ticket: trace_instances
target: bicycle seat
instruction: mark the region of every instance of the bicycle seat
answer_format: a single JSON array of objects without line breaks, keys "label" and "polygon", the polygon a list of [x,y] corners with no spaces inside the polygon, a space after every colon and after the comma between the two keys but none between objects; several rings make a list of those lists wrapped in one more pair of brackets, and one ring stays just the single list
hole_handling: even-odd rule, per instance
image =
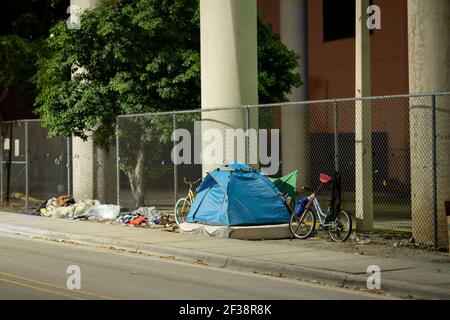
[{"label": "bicycle seat", "polygon": [[320,182],[324,183],[325,184],[331,181],[332,179],[332,177],[327,175],[323,173],[321,173],[320,176]]}]

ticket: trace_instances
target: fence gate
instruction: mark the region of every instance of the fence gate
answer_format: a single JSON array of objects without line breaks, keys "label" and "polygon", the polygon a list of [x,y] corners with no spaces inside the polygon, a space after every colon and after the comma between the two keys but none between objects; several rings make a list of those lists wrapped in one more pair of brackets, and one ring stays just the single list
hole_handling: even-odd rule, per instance
[{"label": "fence gate", "polygon": [[27,179],[27,152],[25,151],[27,147],[26,143],[27,139],[27,124],[21,121],[9,122],[2,122],[2,128],[1,132],[2,136],[1,143],[1,161],[2,167],[0,179],[1,195],[1,205],[25,206],[29,205],[26,197],[28,188]]},{"label": "fence gate", "polygon": [[59,195],[71,193],[71,158],[70,139],[59,137],[48,138],[47,129],[42,127],[39,120],[20,120],[18,121],[5,121],[1,123],[0,155],[1,159],[0,182],[0,201],[2,206],[9,206],[20,208],[38,207],[45,200]]}]

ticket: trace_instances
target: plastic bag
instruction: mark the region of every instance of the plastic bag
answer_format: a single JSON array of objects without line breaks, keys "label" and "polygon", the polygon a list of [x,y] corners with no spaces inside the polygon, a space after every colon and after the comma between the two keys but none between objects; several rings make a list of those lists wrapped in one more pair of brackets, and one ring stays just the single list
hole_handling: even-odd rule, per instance
[{"label": "plastic bag", "polygon": [[294,210],[296,215],[299,216],[304,213],[305,208],[308,203],[308,198],[303,196],[304,197],[299,198],[296,203],[295,208]]},{"label": "plastic bag", "polygon": [[118,205],[109,205],[103,204],[91,208],[85,215],[89,220],[97,220],[101,221],[106,220],[115,220],[119,214],[120,212],[120,206]]}]

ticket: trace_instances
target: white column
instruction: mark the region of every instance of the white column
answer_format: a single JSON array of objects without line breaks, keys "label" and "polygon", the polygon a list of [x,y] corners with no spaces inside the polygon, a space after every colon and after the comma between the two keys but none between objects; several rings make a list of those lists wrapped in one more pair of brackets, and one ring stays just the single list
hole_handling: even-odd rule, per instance
[{"label": "white column", "polygon": [[71,0],[70,3],[71,5],[75,5],[79,7],[80,7],[81,11],[88,9],[97,7],[100,4],[101,0]]},{"label": "white column", "polygon": [[[215,108],[240,106],[258,103],[257,74],[257,19],[256,0],[200,0],[201,32],[201,92],[202,108]],[[202,130],[204,135],[207,129],[216,128],[225,136],[225,128],[246,128],[246,121],[245,112],[231,111],[203,112],[202,117]],[[250,114],[250,122],[253,127],[257,126],[257,111],[253,110]],[[203,164],[203,174],[217,167],[217,165],[209,165]],[[222,149],[225,156],[226,149],[221,141],[216,141],[215,146]],[[204,154],[203,162],[207,160]]]},{"label": "white column", "polygon": [[[112,197],[115,195],[114,187],[115,183],[110,181],[111,177],[115,177],[110,160],[106,152],[102,150],[94,144],[93,140],[90,136],[87,141],[74,137],[72,141],[72,171],[73,195],[76,200],[87,199],[92,199],[96,198],[103,202],[116,202]],[[100,0],[71,0],[71,5],[79,7],[81,11],[93,8],[100,4]],[[85,72],[82,70],[77,70],[77,72]]]},{"label": "white column", "polygon": [[[409,67],[409,92],[416,93],[450,91],[450,0],[408,0],[408,33]],[[410,127],[411,193],[412,217],[413,236],[417,243],[433,244],[434,236],[433,216],[431,208],[432,198],[432,162],[431,141],[432,137],[431,124],[431,98],[411,98],[410,103]],[[438,245],[448,246],[447,229],[445,214],[444,201],[450,200],[450,129],[450,98],[437,98],[437,190],[438,226]]]},{"label": "white column", "polygon": [[[373,193],[372,170],[372,139],[371,134],[372,130],[371,121],[371,106],[370,101],[356,101],[355,108],[355,198],[356,224],[358,231],[371,231],[373,228]],[[368,16],[366,11],[369,5],[369,0],[356,0],[356,36],[355,40],[356,54],[355,77],[355,97],[371,96],[371,73],[370,36],[370,32],[366,24]]]},{"label": "white column", "polygon": [[[308,115],[306,106],[289,106],[281,108],[281,129],[282,149],[281,149],[283,176],[296,169],[300,170],[297,182],[299,188],[310,185],[310,163],[309,128]],[[282,42],[290,49],[295,51],[299,56],[299,64],[300,68],[296,70],[300,73],[303,83],[302,87],[294,88],[289,96],[289,101],[303,101],[307,100],[307,81],[308,77],[307,68],[307,0],[280,0],[280,33]]]},{"label": "white column", "polygon": [[91,138],[85,141],[77,137],[72,137],[72,171],[73,195],[76,200],[87,199],[93,199],[95,192],[94,178],[95,172],[95,147]]}]

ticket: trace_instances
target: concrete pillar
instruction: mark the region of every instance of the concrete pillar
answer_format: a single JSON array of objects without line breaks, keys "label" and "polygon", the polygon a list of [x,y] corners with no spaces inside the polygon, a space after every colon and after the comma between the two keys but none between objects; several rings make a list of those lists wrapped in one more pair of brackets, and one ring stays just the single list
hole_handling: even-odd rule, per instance
[{"label": "concrete pillar", "polygon": [[[356,101],[355,106],[355,202],[356,222],[357,230],[361,232],[366,231],[371,231],[373,228],[373,193],[372,170],[372,145],[371,106],[370,101]],[[371,66],[370,43],[370,32],[366,24],[368,16],[367,11],[369,4],[369,0],[356,0],[356,29],[355,46],[356,50],[355,81],[355,97],[363,97],[371,95]]]},{"label": "concrete pillar", "polygon": [[[411,93],[418,93],[444,91],[450,91],[450,0],[408,0],[408,33],[409,67],[409,88]],[[411,181],[411,199],[413,236],[416,242],[424,244],[434,244],[434,232],[432,208],[432,172],[433,168],[431,146],[432,133],[431,128],[431,98],[410,98],[410,137]],[[447,228],[444,202],[450,200],[450,166],[449,162],[450,154],[450,97],[438,97],[436,101],[437,105],[437,185],[438,231],[438,246],[448,246]]]},{"label": "concrete pillar", "polygon": [[72,171],[73,195],[76,200],[87,199],[93,199],[95,194],[95,186],[94,182],[95,168],[94,161],[95,147],[92,139],[85,141],[77,137],[73,137],[72,142]]},{"label": "concrete pillar", "polygon": [[[310,186],[310,161],[309,128],[308,115],[306,106],[290,106],[281,108],[281,134],[282,144],[281,148],[282,172],[284,176],[295,169],[299,169],[299,177],[297,181],[297,189],[300,190],[301,186]],[[280,34],[282,42],[290,49],[295,51],[299,56],[299,72],[304,83],[301,87],[293,89],[289,97],[289,101],[303,101],[307,100],[307,81],[308,77],[307,68],[307,0],[280,0]]]},{"label": "concrete pillar", "polygon": [[[74,6],[79,8],[81,13],[85,10],[94,8],[101,4],[101,0],[70,0],[70,6]],[[72,8],[72,10],[68,11],[68,13],[73,14],[78,14],[78,12]]]},{"label": "concrete pillar", "polygon": [[95,145],[91,137],[86,141],[73,136],[72,143],[72,169],[73,195],[76,200],[87,199],[97,199],[104,203],[116,203],[115,178],[116,180],[114,152],[113,148],[107,151]]},{"label": "concrete pillar", "polygon": [[81,11],[88,9],[97,7],[100,4],[101,0],[71,0],[70,3],[71,5],[75,5],[79,7],[80,7]]},{"label": "concrete pillar", "polygon": [[[202,108],[214,108],[244,106],[258,103],[257,74],[257,19],[256,0],[200,0],[201,36],[201,92]],[[205,131],[212,128],[219,130],[225,139],[225,128],[246,128],[247,124],[246,116],[244,111],[229,110],[231,111],[203,112],[202,119],[203,152],[205,150],[205,146],[223,148],[223,154],[226,155],[225,141],[205,142]],[[203,153],[203,174],[219,166],[218,164],[205,164],[209,157],[206,153]],[[257,109],[249,111],[249,122],[251,127],[257,127],[258,123]]]},{"label": "concrete pillar", "polygon": [[[114,164],[114,159],[105,151],[95,145],[92,138],[90,136],[87,141],[74,137],[72,140],[72,173],[73,195],[76,200],[87,199],[97,199],[102,202],[111,203],[115,203],[115,182],[110,179],[115,179]],[[71,6],[78,6],[81,11],[95,7],[100,4],[100,0],[71,0]],[[76,72],[85,72],[81,69]]]}]

